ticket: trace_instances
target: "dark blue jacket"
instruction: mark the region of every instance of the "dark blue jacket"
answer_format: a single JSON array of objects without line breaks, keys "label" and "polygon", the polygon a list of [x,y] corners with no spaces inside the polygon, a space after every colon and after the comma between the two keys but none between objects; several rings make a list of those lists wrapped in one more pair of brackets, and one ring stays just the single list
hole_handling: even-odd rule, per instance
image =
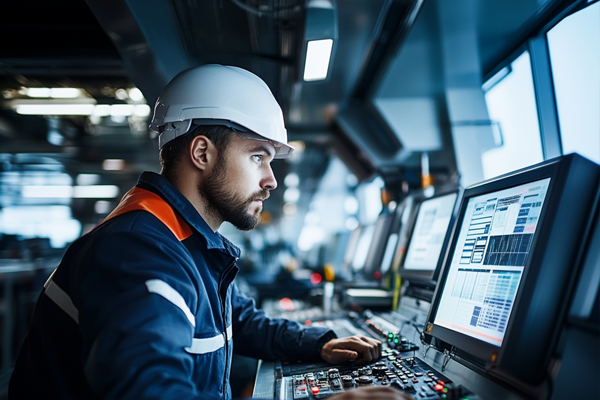
[{"label": "dark blue jacket", "polygon": [[233,282],[238,270],[239,249],[218,233],[213,232],[185,197],[162,176],[145,171],[135,187],[125,195],[116,209],[97,227],[71,245],[59,266],[47,282],[36,306],[28,334],[20,352],[9,386],[9,399],[184,399],[231,398],[229,376],[234,341],[237,354],[264,359],[318,359],[318,341],[333,336],[331,331],[316,328],[306,329],[294,322],[268,318],[254,307],[254,302],[240,294]]}]

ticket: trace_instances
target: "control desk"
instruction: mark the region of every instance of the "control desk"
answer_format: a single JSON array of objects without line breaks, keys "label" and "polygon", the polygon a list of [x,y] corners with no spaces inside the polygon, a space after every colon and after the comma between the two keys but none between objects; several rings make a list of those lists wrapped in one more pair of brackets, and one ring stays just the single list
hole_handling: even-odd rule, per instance
[{"label": "control desk", "polygon": [[344,317],[337,316],[312,323],[313,325],[331,327],[339,337],[354,335],[363,335],[379,339],[383,344],[382,358],[367,365],[357,365],[350,363],[335,365],[324,363],[302,363],[260,362],[256,378],[253,397],[264,399],[291,400],[310,400],[325,399],[345,391],[368,385],[379,386],[388,386],[399,390],[416,399],[481,399],[477,390],[495,393],[489,398],[522,400],[522,398],[503,387],[479,377],[474,377],[472,371],[457,363],[451,363],[448,357],[433,349],[429,351],[420,341],[420,334],[429,304],[410,298],[404,298],[400,311],[392,312],[372,313],[368,311],[361,314],[350,312]]}]

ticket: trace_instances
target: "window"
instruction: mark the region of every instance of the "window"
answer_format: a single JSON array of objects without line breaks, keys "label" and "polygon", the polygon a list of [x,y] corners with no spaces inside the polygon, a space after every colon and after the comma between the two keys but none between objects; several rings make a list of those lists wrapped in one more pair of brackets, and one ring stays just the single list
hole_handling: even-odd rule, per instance
[{"label": "window", "polygon": [[20,240],[35,238],[48,238],[50,246],[54,248],[62,248],[79,237],[81,233],[81,223],[72,217],[70,205],[72,200],[70,194],[61,195],[62,189],[72,189],[73,181],[72,177],[64,171],[63,165],[51,159],[21,155],[13,155],[0,154],[0,161],[4,163],[6,170],[0,172],[0,242],[4,235],[14,235]]},{"label": "window", "polygon": [[547,35],[556,99],[563,154],[576,152],[600,164],[600,27],[600,3],[597,2],[563,20],[550,30]]},{"label": "window", "polygon": [[493,177],[543,161],[543,156],[533,83],[529,52],[526,51],[508,66],[484,83],[485,99],[489,115],[493,123],[496,147],[487,151],[482,154],[482,160],[484,179]]}]

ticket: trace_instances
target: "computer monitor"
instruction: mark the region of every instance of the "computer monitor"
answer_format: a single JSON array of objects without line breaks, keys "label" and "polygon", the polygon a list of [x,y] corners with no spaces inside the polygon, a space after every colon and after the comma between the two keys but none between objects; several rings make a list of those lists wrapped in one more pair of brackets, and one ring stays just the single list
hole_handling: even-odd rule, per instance
[{"label": "computer monitor", "polygon": [[336,272],[341,271],[344,261],[351,233],[350,231],[343,231],[333,234],[328,242],[323,248],[322,264],[331,264]]},{"label": "computer monitor", "polygon": [[406,255],[400,268],[400,275],[403,280],[411,280],[415,283],[430,284],[433,288],[443,259],[444,251],[447,246],[459,206],[462,191],[458,189],[443,192],[431,197],[419,199],[416,209],[416,214],[406,250]]},{"label": "computer monitor", "polygon": [[343,258],[342,267],[340,271],[337,271],[341,274],[346,278],[351,277],[352,273],[352,263],[357,249],[357,245],[363,229],[363,226],[358,226],[350,233],[345,250]]},{"label": "computer monitor", "polygon": [[455,355],[455,359],[502,380],[538,386],[546,377],[568,309],[569,300],[576,282],[581,244],[585,241],[600,177],[600,166],[576,154],[557,158],[474,185],[465,190],[454,231],[425,326],[426,340],[439,348],[445,348]]},{"label": "computer monitor", "polygon": [[362,273],[363,279],[367,281],[378,281],[382,278],[381,269],[382,260],[387,246],[391,228],[395,215],[392,211],[379,215],[374,225],[374,229],[370,247],[369,247]]},{"label": "computer monitor", "polygon": [[415,213],[415,196],[409,195],[403,199],[397,208],[396,213],[396,217],[391,227],[386,248],[382,262],[381,272],[382,276],[390,275],[394,271],[398,271],[400,265],[404,259],[406,247],[412,223]]},{"label": "computer monitor", "polygon": [[363,270],[365,265],[369,250],[372,243],[375,231],[375,224],[371,224],[362,226],[358,240],[356,244],[356,249],[353,257],[351,263],[353,273],[356,274]]}]

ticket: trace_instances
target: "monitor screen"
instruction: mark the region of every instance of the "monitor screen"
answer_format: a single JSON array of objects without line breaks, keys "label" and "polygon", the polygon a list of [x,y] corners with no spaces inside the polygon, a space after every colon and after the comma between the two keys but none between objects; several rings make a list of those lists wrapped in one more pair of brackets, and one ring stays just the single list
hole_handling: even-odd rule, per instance
[{"label": "monitor screen", "polygon": [[359,226],[353,230],[350,235],[348,239],[346,247],[343,258],[342,268],[342,272],[350,272],[352,263],[357,250],[357,246],[360,236],[361,238],[361,233],[364,227],[363,226]]},{"label": "monitor screen", "polygon": [[576,154],[563,156],[491,179],[465,189],[434,294],[424,333],[424,340],[440,349],[451,349],[457,355],[456,360],[477,367],[498,379],[538,385],[549,376],[550,365],[556,354],[568,314],[569,306],[581,268],[581,255],[588,239],[600,178],[600,166]]},{"label": "monitor screen", "polygon": [[407,196],[400,204],[396,211],[396,219],[394,225],[391,229],[391,233],[388,239],[387,247],[384,253],[384,259],[382,262],[382,275],[398,271],[401,264],[404,258],[409,232],[410,222],[413,220],[415,208],[415,196]]},{"label": "monitor screen", "polygon": [[402,268],[404,270],[427,271],[433,272],[436,269],[442,248],[452,216],[458,194],[456,191],[448,194],[433,198],[424,200],[419,206],[415,223]]},{"label": "monitor screen", "polygon": [[370,281],[377,281],[381,279],[381,268],[384,255],[390,233],[391,226],[396,215],[393,213],[380,214],[375,224],[371,242],[364,265],[363,274],[363,279]]},{"label": "monitor screen", "polygon": [[502,344],[508,322],[527,258],[529,254],[551,178],[544,179],[470,198],[458,234],[458,248],[453,255],[434,322],[436,324],[497,346]]},{"label": "monitor screen", "polygon": [[375,232],[375,225],[365,225],[362,229],[356,245],[356,249],[351,263],[353,272],[356,272],[360,270],[364,267],[370,247],[372,242],[373,236]]}]

